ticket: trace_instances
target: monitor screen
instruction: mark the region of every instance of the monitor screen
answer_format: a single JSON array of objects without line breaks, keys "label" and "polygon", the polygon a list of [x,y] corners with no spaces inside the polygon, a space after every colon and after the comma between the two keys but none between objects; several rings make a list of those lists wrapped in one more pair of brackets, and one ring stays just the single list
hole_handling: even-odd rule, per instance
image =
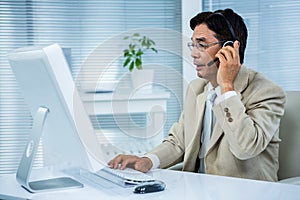
[{"label": "monitor screen", "polygon": [[72,77],[69,67],[62,50],[58,44],[54,44],[44,47],[27,47],[18,49],[8,54],[8,58],[18,83],[21,88],[26,104],[27,103],[33,117],[40,107],[45,107],[49,109],[49,113],[46,118],[42,136],[44,156],[44,161],[45,165],[67,164],[68,165],[82,167],[91,169],[97,167],[97,164],[105,164],[106,160],[103,156],[90,120],[85,110]]}]

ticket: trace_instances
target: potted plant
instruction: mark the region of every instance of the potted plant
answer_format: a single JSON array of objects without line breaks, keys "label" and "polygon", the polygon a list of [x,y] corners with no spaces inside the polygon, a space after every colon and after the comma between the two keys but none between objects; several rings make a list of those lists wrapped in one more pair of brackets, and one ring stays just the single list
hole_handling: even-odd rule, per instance
[{"label": "potted plant", "polygon": [[134,33],[133,35],[124,37],[124,40],[129,40],[128,48],[124,49],[124,58],[123,67],[129,67],[129,71],[131,71],[135,68],[139,70],[142,69],[142,56],[147,50],[151,50],[157,53],[157,51],[155,48],[155,43],[153,40],[146,36],[142,36],[138,33]]},{"label": "potted plant", "polygon": [[147,36],[143,36],[138,33],[134,33],[134,34],[130,36],[126,36],[122,39],[130,41],[127,47],[127,48],[123,50],[124,55],[123,53],[124,58],[123,67],[128,67],[129,71],[131,72],[132,82],[134,88],[142,87],[146,84],[147,85],[152,85],[154,71],[152,70],[147,70],[143,69],[143,62],[142,55],[147,51],[152,51],[156,53],[157,53],[157,51],[155,47],[155,42]]}]

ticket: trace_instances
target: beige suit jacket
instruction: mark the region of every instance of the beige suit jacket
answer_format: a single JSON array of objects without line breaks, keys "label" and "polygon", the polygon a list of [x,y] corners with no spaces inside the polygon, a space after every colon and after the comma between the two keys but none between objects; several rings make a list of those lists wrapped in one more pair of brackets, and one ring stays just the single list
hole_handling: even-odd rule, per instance
[{"label": "beige suit jacket", "polygon": [[[213,111],[216,117],[216,123],[214,127],[208,151],[205,157],[205,161],[206,173],[211,174],[262,180],[273,181],[277,181],[278,162],[279,138],[279,128],[280,120],[284,113],[285,93],[281,88],[260,74],[243,66],[242,66],[234,84],[237,95],[223,101],[213,107]],[[169,132],[169,136],[165,139],[163,143],[150,152],[158,156],[161,168],[165,168],[173,165],[179,162],[183,161],[183,171],[198,171],[196,163],[199,153],[202,123],[208,86],[207,81],[199,78],[191,82],[188,87],[185,100],[184,109],[178,122],[173,124]]]}]

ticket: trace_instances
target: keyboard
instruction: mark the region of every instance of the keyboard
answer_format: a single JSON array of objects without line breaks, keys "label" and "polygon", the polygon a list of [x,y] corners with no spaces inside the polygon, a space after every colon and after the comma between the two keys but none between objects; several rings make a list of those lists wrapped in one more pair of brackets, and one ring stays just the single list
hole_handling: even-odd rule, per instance
[{"label": "keyboard", "polygon": [[129,168],[125,168],[124,170],[116,169],[112,169],[108,167],[105,167],[95,172],[82,173],[82,176],[95,182],[97,181],[97,177],[103,178],[114,183],[124,187],[133,186],[142,183],[149,182],[153,182],[157,179],[155,179],[151,176],[142,172]]}]

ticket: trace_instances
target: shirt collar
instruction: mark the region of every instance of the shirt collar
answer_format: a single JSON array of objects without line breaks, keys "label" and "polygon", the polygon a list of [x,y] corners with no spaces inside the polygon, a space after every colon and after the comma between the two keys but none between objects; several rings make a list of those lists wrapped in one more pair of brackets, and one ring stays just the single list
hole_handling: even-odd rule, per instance
[{"label": "shirt collar", "polygon": [[208,91],[215,90],[215,91],[217,95],[217,96],[221,96],[221,89],[219,85],[215,88],[214,89],[212,85],[209,81],[208,86]]}]

